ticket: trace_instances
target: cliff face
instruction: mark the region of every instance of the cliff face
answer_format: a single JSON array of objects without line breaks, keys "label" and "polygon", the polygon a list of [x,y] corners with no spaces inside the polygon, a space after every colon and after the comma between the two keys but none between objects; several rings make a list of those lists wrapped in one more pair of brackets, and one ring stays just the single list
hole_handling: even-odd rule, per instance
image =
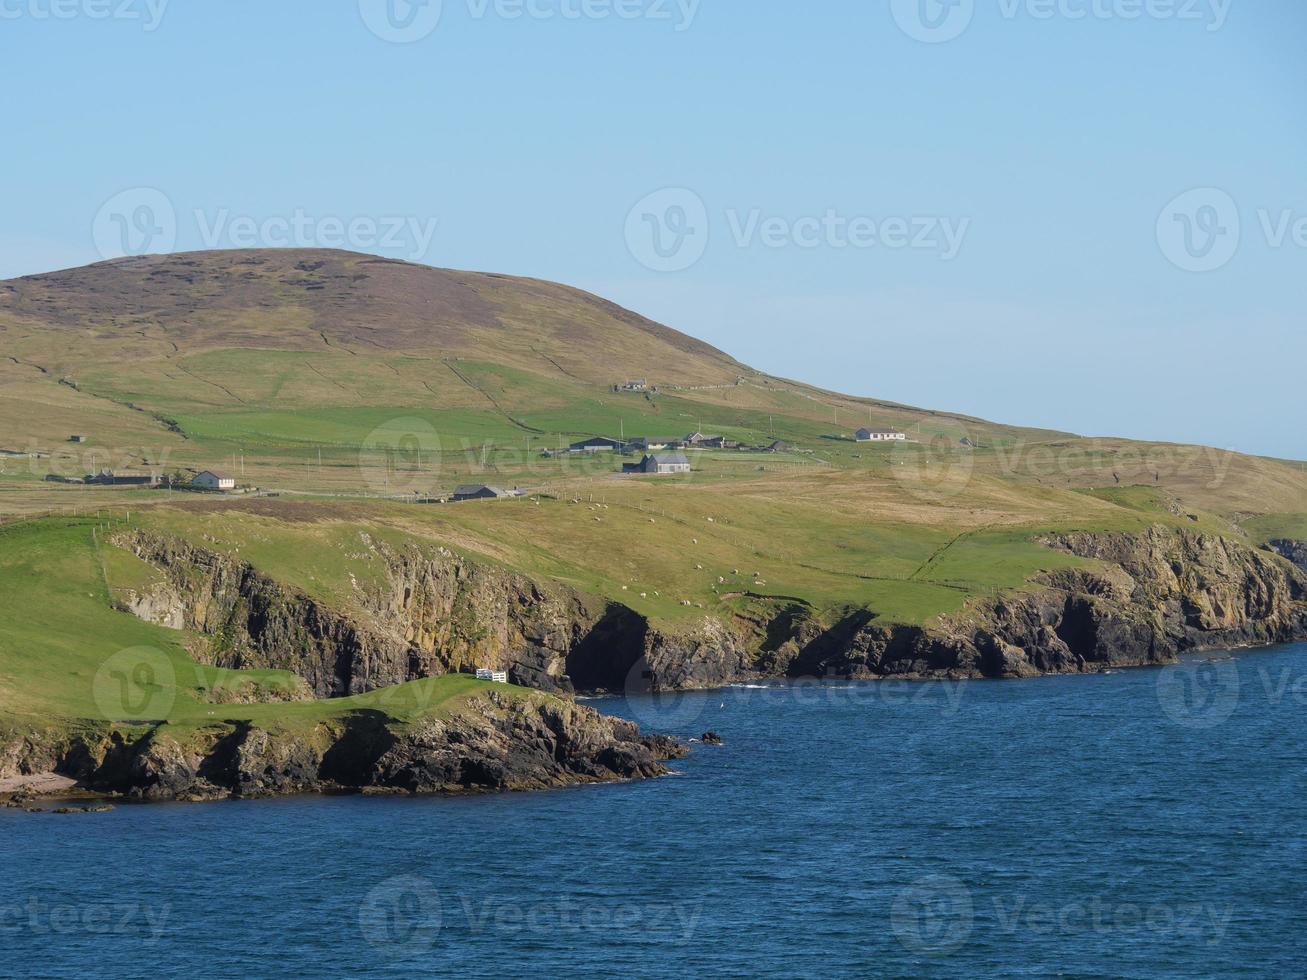
[{"label": "cliff face", "polygon": [[1307,636],[1307,574],[1272,555],[1210,535],[1160,524],[1144,532],[1052,535],[1043,544],[1095,561],[1096,567],[1049,574],[1021,593],[981,603],[925,628],[882,623],[869,610],[854,611],[834,624],[822,622],[799,602],[759,601],[755,617],[706,618],[670,631],[658,630],[633,611],[615,603],[597,613],[577,594],[449,555],[434,557],[381,547],[387,585],[355,597],[367,615],[350,619],[261,575],[247,564],[169,539],[138,535],[130,542],[136,553],[165,571],[167,583],[132,604],[138,615],[190,627],[214,638],[209,656],[223,667],[276,667],[300,674],[320,697],[333,697],[478,666],[506,669],[515,682],[554,691],[595,690],[638,692],[706,688],[764,676],[889,677],[921,678],[1020,677],[1169,663],[1183,650],[1283,642]]},{"label": "cliff face", "polygon": [[245,562],[171,537],[137,532],[115,540],[163,573],[162,584],[126,600],[128,610],[151,622],[205,634],[210,643],[195,654],[207,662],[232,669],[267,668],[291,671],[304,679],[319,698],[348,696],[423,678],[484,667],[505,670],[514,683],[562,694],[578,690],[649,691],[720,686],[749,671],[751,658],[744,637],[712,617],[671,634],[651,628],[644,618],[617,603],[597,612],[577,594],[561,587],[545,587],[523,576],[446,553],[433,556],[368,542],[384,571],[384,586],[354,589],[353,604],[362,613],[351,616],[273,580]]},{"label": "cliff face", "polygon": [[1307,542],[1291,539],[1279,539],[1270,541],[1267,545],[1267,549],[1290,561],[1302,569],[1307,570]]},{"label": "cliff face", "polygon": [[642,736],[636,726],[578,705],[536,695],[521,703],[492,692],[450,719],[432,719],[413,726],[397,726],[379,712],[358,712],[342,722],[323,723],[305,731],[269,731],[246,724],[221,723],[207,730],[179,732],[164,724],[130,738],[122,732],[78,736],[25,755],[17,743],[12,753],[0,753],[0,777],[58,769],[92,791],[117,792],[148,800],[203,800],[331,791],[433,793],[524,790],[657,776],[667,773],[663,761],[685,755],[684,747],[663,736]]},{"label": "cliff face", "polygon": [[823,637],[806,646],[789,665],[792,673],[853,677],[1022,677],[1170,663],[1185,650],[1287,642],[1307,636],[1307,575],[1268,555],[1218,537],[1158,525],[1140,534],[1078,534],[1050,536],[1044,544],[1100,563],[1098,568],[1052,573],[1026,592],[985,603],[927,629],[866,624],[853,630],[847,641],[833,645]]},{"label": "cliff face", "polygon": [[385,571],[385,585],[375,589],[356,587],[352,602],[363,614],[350,615],[275,581],[243,561],[203,549],[176,538],[135,532],[116,541],[163,572],[164,581],[148,592],[128,599],[127,607],[139,617],[167,626],[190,629],[211,638],[207,649],[196,653],[214,665],[236,669],[272,667],[301,675],[319,699],[348,696],[399,684],[410,680],[485,667],[509,671],[513,682],[550,691],[570,691],[565,657],[596,624],[579,597],[562,590],[546,591],[522,576],[470,563],[451,555],[434,558],[369,543]]}]

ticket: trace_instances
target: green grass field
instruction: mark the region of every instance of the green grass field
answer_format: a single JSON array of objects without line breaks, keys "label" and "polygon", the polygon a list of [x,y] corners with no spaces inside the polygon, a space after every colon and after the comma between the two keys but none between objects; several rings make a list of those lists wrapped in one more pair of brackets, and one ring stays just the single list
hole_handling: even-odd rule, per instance
[{"label": "green grass field", "polygon": [[[483,683],[462,675],[427,679],[350,698],[325,701],[309,699],[302,682],[290,673],[267,670],[231,671],[199,664],[187,653],[188,634],[147,623],[112,607],[112,591],[149,584],[149,569],[129,554],[101,542],[107,525],[87,520],[57,520],[10,525],[0,529],[0,725],[27,724],[38,731],[61,726],[72,728],[135,727],[166,723],[174,734],[184,738],[189,730],[246,721],[270,730],[303,729],[343,719],[355,711],[381,711],[400,725],[461,710],[471,698],[492,689],[520,696],[542,696],[521,689]],[[263,703],[239,703],[264,695]]]},{"label": "green grass field", "polygon": [[1307,541],[1307,514],[1276,514],[1254,518],[1246,522],[1244,526],[1252,539],[1259,544],[1274,540],[1292,540]]}]

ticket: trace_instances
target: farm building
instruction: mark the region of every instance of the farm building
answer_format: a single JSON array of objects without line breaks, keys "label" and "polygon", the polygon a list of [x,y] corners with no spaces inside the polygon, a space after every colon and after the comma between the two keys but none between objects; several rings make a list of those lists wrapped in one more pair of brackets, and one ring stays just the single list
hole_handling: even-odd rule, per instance
[{"label": "farm building", "polygon": [[714,443],[720,444],[722,440],[721,436],[708,435],[697,431],[687,435],[681,440],[684,446],[697,447],[707,446]]},{"label": "farm building", "polygon": [[692,469],[689,459],[682,453],[647,454],[639,464],[630,464],[624,467],[624,472],[657,475],[670,475],[686,473],[690,473]]},{"label": "farm building", "polygon": [[472,500],[493,499],[502,499],[514,496],[512,492],[488,485],[461,485],[455,489],[452,500],[456,502]]},{"label": "farm building", "polygon": [[905,432],[892,428],[884,428],[872,429],[864,428],[859,430],[856,435],[857,441],[862,442],[895,441],[904,441],[908,438]]},{"label": "farm building", "polygon": [[569,448],[569,452],[576,453],[619,452],[625,451],[626,445],[621,441],[605,437],[595,437],[572,444]]},{"label": "farm building", "polygon": [[476,676],[478,680],[502,684],[508,684],[508,677],[506,671],[499,671],[488,669],[477,669]]},{"label": "farm building", "polygon": [[132,486],[159,487],[163,480],[156,474],[139,474],[121,473],[110,470],[102,470],[98,473],[88,475],[83,482],[92,485]]},{"label": "farm building", "polygon": [[81,444],[86,442],[87,437],[85,435],[75,434],[69,436],[68,441],[72,443]]},{"label": "farm building", "polygon": [[645,379],[631,379],[614,386],[614,391],[621,392],[643,392],[649,389],[649,382]]},{"label": "farm building", "polygon": [[221,492],[229,492],[235,490],[236,486],[235,478],[224,474],[206,470],[192,479],[192,486],[203,490]]},{"label": "farm building", "polygon": [[674,443],[679,441],[665,438],[643,437],[635,437],[627,441],[627,448],[643,452],[666,449]]}]

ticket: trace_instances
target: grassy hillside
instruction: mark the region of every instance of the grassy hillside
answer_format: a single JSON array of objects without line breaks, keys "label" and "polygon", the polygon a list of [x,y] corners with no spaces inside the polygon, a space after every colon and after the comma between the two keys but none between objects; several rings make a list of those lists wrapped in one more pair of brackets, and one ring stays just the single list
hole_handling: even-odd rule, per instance
[{"label": "grassy hillside", "polygon": [[[197,468],[226,465],[254,483],[283,488],[365,493],[386,492],[385,468],[399,466],[399,489],[432,489],[473,474],[546,480],[572,475],[540,462],[537,450],[588,435],[678,436],[699,428],[754,444],[783,439],[804,448],[807,462],[853,471],[877,467],[881,456],[840,441],[862,424],[903,427],[945,469],[963,460],[969,469],[1009,479],[1082,487],[1148,482],[1192,497],[1210,510],[1300,512],[1307,509],[1307,474],[1281,463],[1178,447],[1072,437],[833,393],[756,372],[712,347],[575,289],[513,277],[446,271],[338,251],[217,251],[130,259],[0,283],[0,447],[46,457],[1,460],[0,483],[0,511],[34,506],[21,493],[50,472],[69,476],[96,466]],[[632,377],[647,378],[658,393],[616,394],[611,386]],[[383,472],[380,480],[359,478],[360,463]],[[89,437],[81,446],[67,443],[74,432]]]},{"label": "grassy hillside", "polygon": [[[111,524],[87,520],[56,519],[0,527],[0,729],[98,728],[108,723],[129,734],[166,721],[173,736],[184,740],[189,732],[232,722],[252,722],[267,730],[305,729],[364,710],[380,710],[400,724],[431,716],[448,716],[493,686],[465,676],[433,678],[359,696],[329,701],[312,701],[294,674],[267,670],[232,671],[198,664],[187,651],[194,636],[149,624],[113,607],[114,591],[141,586],[152,572],[129,554],[103,543]],[[497,691],[527,696],[521,689],[494,686]]]},{"label": "grassy hillside", "polygon": [[[1042,441],[1058,436],[826,392],[756,372],[711,347],[576,289],[511,277],[452,272],[335,251],[238,251],[130,259],[0,284],[0,448],[37,455],[0,461],[0,512],[41,508],[29,492],[46,474],[76,475],[97,467],[190,469],[225,465],[253,483],[285,489],[365,493],[434,488],[474,475],[550,481],[575,475],[539,460],[539,450],[590,435],[678,436],[699,428],[753,443],[784,439],[804,444],[811,463],[857,465],[843,444],[827,439],[870,423],[908,426],[919,438],[956,445],[961,432],[987,445]],[[634,377],[649,379],[657,394],[616,394],[613,385]],[[69,444],[72,433],[88,436],[85,444]],[[391,481],[384,470],[397,466],[404,471]]]},{"label": "grassy hillside", "polygon": [[[696,453],[691,508],[738,492],[783,543],[789,526],[837,542],[853,522],[877,521],[897,540],[1094,511],[1080,490],[1117,503],[1118,510],[1212,516],[1227,534],[1307,514],[1307,474],[1302,466],[1199,447],[1079,438],[832,393],[754,371],[706,344],[568,287],[511,277],[439,270],[339,251],[225,251],[131,259],[0,283],[0,451],[0,515],[146,506],[169,498],[165,492],[82,487],[45,481],[47,477],[79,477],[101,468],[166,472],[226,468],[243,483],[277,492],[360,499],[444,492],[461,482],[481,481],[544,490],[563,498],[594,492],[633,495],[611,459],[546,458],[541,452],[589,435],[676,437],[698,429],[759,446],[780,438],[792,447],[784,454]],[[851,442],[856,426],[871,424],[900,426],[912,441],[893,447]],[[615,393],[612,385],[633,377],[647,378],[657,392]]]},{"label": "grassy hillside", "polygon": [[[421,548],[446,548],[631,607],[664,630],[705,615],[748,617],[752,604],[801,600],[827,620],[862,609],[887,622],[924,624],[1077,561],[1037,543],[1045,531],[1135,529],[1160,521],[1196,527],[1258,545],[1277,537],[1307,538],[1307,475],[1301,465],[1197,447],[1076,437],[833,393],[751,370],[719,350],[572,288],[511,277],[439,270],[349,253],[287,250],[146,257],[0,283],[0,483],[0,516],[59,515],[0,530],[0,697],[10,713],[89,718],[122,680],[100,675],[117,651],[142,650],[168,717],[183,725],[246,717],[294,724],[372,704],[373,697],[326,704],[271,699],[297,696],[290,675],[218,672],[197,666],[186,650],[194,638],[145,624],[112,608],[115,594],[147,585],[153,570],[100,541],[95,527],[113,521],[159,530],[241,557],[296,588],[340,606],[377,570],[356,557],[361,534]],[[542,452],[588,435],[678,437],[698,429],[756,446],[784,440],[782,452],[696,451],[689,478],[623,478],[619,458],[548,456]],[[221,468],[270,496],[217,500],[167,491],[80,486],[47,480],[103,469],[169,472]],[[470,682],[453,678],[384,693],[397,716],[459,704]],[[533,491],[518,500],[464,505],[400,504],[463,482],[489,482]],[[851,434],[861,425],[897,425],[911,438],[897,445],[857,444]],[[646,377],[658,390],[618,394],[613,385]]]}]

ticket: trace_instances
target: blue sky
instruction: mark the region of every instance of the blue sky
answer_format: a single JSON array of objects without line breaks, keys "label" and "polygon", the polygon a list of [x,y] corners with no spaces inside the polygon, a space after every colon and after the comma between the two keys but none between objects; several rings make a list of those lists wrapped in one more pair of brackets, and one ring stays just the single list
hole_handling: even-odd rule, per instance
[{"label": "blue sky", "polygon": [[0,70],[5,142],[0,278],[94,262],[118,240],[184,249],[249,244],[338,243],[438,265],[538,276],[583,286],[718,345],[759,368],[849,392],[1088,434],[1170,439],[1307,459],[1301,380],[1307,288],[1307,62],[1307,7],[1296,0],[949,0],[831,0],[809,5],[758,0],[460,0],[410,8],[402,1],[0,0]]}]

